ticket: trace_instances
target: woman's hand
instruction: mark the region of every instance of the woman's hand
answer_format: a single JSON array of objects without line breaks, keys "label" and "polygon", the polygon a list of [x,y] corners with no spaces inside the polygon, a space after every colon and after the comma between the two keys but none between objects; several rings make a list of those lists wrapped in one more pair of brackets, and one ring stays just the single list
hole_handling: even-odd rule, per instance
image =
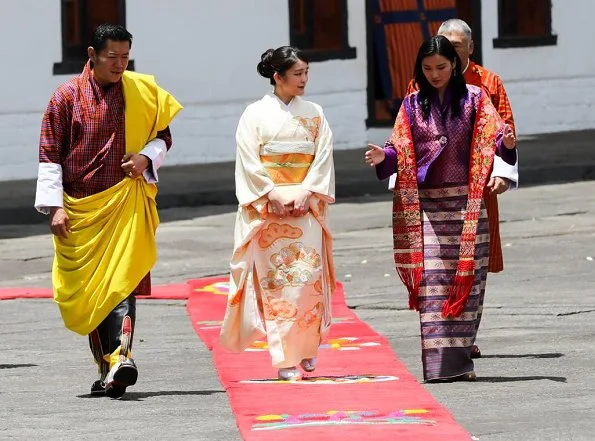
[{"label": "woman's hand", "polygon": [[269,212],[274,215],[281,218],[286,216],[290,214],[290,209],[284,203],[278,192],[273,188],[266,196],[269,202]]},{"label": "woman's hand", "polygon": [[368,144],[368,149],[365,153],[365,162],[372,167],[377,165],[384,161],[385,157],[385,153],[383,148],[373,144]]},{"label": "woman's hand", "polygon": [[516,146],[516,141],[513,130],[512,129],[510,125],[506,124],[505,127],[504,134],[502,139],[504,146],[508,149],[514,149]]},{"label": "woman's hand", "polygon": [[293,207],[291,210],[291,215],[297,217],[304,216],[309,210],[310,203],[310,199],[312,195],[312,192],[307,190],[302,190],[298,195],[293,202]]}]

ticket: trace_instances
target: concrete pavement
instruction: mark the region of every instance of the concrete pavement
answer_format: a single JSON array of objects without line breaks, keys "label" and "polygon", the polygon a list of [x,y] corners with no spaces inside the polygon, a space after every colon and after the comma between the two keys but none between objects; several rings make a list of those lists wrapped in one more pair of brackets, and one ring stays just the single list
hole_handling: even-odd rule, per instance
[{"label": "concrete pavement", "polygon": [[[567,441],[592,440],[595,429],[595,355],[593,349],[595,302],[592,292],[595,280],[595,181],[527,188],[508,193],[500,199],[506,272],[489,276],[484,316],[478,340],[485,357],[476,362],[477,383],[433,384],[424,386],[453,413],[459,422],[481,441]],[[139,305],[135,355],[142,373],[138,383],[122,401],[88,398],[88,388],[95,374],[86,340],[63,329],[56,306],[49,300],[0,301],[0,440],[96,440],[119,436],[132,440],[158,440],[165,439],[225,441],[240,439],[224,391],[219,383],[208,352],[193,332],[182,302],[142,301]],[[421,379],[418,315],[406,309],[406,296],[392,265],[389,195],[379,195],[333,206],[331,225],[335,234],[335,257],[338,279],[344,283],[348,304],[377,331],[387,336],[399,358]],[[231,250],[234,206],[163,209],[158,233],[159,259],[153,274],[155,284],[182,282],[190,278],[225,273]],[[1,249],[0,286],[50,286],[51,241],[44,225],[0,225]]]}]

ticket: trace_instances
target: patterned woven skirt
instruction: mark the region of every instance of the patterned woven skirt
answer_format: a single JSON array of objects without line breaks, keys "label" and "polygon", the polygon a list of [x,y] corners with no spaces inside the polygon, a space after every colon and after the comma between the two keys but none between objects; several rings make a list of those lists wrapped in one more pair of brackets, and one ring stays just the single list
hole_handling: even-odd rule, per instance
[{"label": "patterned woven skirt", "polygon": [[471,347],[474,343],[482,311],[489,255],[489,230],[486,210],[483,202],[477,232],[475,254],[475,278],[473,287],[463,314],[456,318],[443,318],[441,312],[443,303],[447,298],[448,290],[454,280],[459,254],[460,242],[467,199],[467,185],[434,189],[420,189],[419,193],[423,227],[424,243],[424,270],[419,299],[424,380],[446,379],[474,371],[473,361],[470,357]]}]

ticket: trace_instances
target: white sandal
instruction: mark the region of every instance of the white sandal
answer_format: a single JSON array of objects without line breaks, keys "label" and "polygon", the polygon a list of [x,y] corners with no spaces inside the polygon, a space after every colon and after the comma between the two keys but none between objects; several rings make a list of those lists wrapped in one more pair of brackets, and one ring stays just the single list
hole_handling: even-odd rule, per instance
[{"label": "white sandal", "polygon": [[312,372],[316,369],[316,365],[317,361],[316,357],[311,357],[313,358],[307,358],[302,360],[300,364],[303,370],[307,372]]},{"label": "white sandal", "polygon": [[295,367],[292,367],[288,368],[280,368],[278,371],[278,379],[282,381],[297,381],[301,380],[302,376],[300,371]]}]

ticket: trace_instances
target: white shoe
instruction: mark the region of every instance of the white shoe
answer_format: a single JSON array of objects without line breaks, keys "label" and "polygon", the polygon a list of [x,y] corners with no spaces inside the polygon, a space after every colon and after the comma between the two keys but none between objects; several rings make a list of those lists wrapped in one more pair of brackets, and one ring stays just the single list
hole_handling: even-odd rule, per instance
[{"label": "white shoe", "polygon": [[301,380],[302,376],[300,371],[295,367],[290,367],[292,368],[280,368],[278,371],[278,376],[279,380],[286,381],[297,381]]},{"label": "white shoe", "polygon": [[314,358],[307,358],[302,360],[300,364],[303,370],[307,372],[312,372],[316,369],[316,365],[317,361],[316,357],[312,357]]}]

